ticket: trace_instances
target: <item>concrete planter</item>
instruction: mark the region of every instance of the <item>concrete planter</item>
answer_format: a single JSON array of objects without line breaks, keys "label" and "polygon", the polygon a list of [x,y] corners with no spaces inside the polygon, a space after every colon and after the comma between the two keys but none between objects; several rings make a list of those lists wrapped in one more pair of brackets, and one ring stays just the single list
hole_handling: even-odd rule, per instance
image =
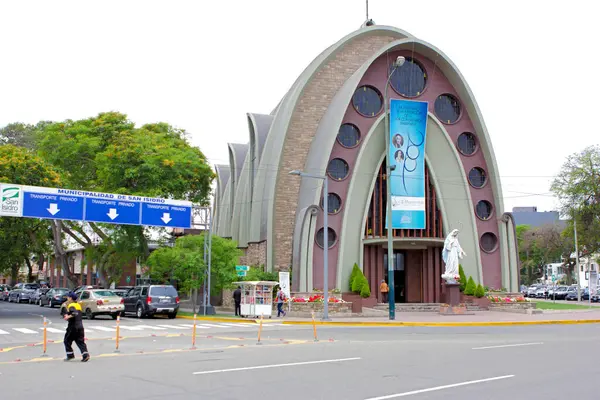
[{"label": "concrete planter", "polygon": [[445,315],[463,315],[467,314],[467,307],[464,305],[453,306],[445,305],[441,305],[439,311],[440,314]]},{"label": "concrete planter", "polygon": [[491,310],[501,309],[516,310],[514,309],[521,310],[536,309],[536,303],[530,302],[520,302],[518,303],[490,303],[489,308]]},{"label": "concrete planter", "polygon": [[491,303],[489,299],[486,297],[478,298],[474,296],[469,296],[462,294],[461,295],[461,303],[466,303],[474,305],[483,310],[488,310]]},{"label": "concrete planter", "polygon": [[[311,318],[313,311],[316,318],[321,318],[323,315],[324,303],[288,303],[292,305],[284,304],[283,309],[287,312],[287,316],[295,317]],[[329,303],[328,312],[331,317],[347,317],[352,316],[352,303]],[[273,311],[273,315],[277,316],[277,306],[274,304]]]},{"label": "concrete planter", "polygon": [[377,298],[373,296],[367,298],[363,298],[358,294],[350,292],[343,293],[342,298],[343,300],[352,304],[352,313],[362,313],[362,307],[373,308],[377,303]]}]

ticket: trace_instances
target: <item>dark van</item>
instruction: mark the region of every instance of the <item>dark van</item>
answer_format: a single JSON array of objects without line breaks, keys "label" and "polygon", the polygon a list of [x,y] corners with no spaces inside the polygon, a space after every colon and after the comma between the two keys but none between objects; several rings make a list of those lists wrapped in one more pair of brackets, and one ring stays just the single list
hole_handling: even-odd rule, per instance
[{"label": "dark van", "polygon": [[135,314],[138,318],[149,317],[156,315],[166,315],[171,319],[175,318],[179,309],[180,299],[176,289],[171,285],[143,285],[135,287],[128,292],[124,298],[125,309],[125,313],[130,313]]}]

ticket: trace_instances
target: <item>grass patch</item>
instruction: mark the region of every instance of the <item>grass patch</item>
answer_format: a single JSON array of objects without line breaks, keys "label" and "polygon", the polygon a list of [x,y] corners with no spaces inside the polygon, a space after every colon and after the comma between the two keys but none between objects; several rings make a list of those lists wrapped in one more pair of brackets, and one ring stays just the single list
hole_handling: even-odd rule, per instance
[{"label": "grass patch", "polygon": [[[536,302],[536,309],[547,310],[562,310],[585,309],[591,308],[587,305],[574,304],[564,303],[555,303],[543,301]],[[591,306],[594,307],[594,305]]]}]

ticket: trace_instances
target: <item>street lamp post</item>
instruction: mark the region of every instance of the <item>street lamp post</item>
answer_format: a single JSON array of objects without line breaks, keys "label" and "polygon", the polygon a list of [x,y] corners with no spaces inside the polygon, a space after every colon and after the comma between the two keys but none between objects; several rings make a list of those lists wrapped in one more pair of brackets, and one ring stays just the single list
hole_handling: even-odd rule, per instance
[{"label": "street lamp post", "polygon": [[385,131],[386,137],[386,180],[387,194],[386,199],[387,239],[388,253],[387,251],[388,271],[388,281],[389,291],[388,295],[389,309],[389,320],[395,320],[395,300],[393,252],[393,241],[391,191],[391,172],[396,168],[391,166],[391,158],[389,153],[390,145],[390,122],[388,119],[388,88],[390,80],[396,69],[405,63],[405,58],[400,56],[394,61],[392,70],[388,77],[385,85],[384,94]]},{"label": "street lamp post", "polygon": [[315,175],[307,173],[298,170],[294,170],[289,172],[290,175],[297,175],[297,176],[324,180],[323,181],[323,231],[324,229],[323,247],[324,251],[323,256],[323,282],[324,304],[324,310],[322,320],[325,321],[329,321],[328,310],[328,302],[329,298],[328,291],[328,277],[329,273],[328,264],[328,248],[329,248],[328,231],[328,180],[327,176]]}]

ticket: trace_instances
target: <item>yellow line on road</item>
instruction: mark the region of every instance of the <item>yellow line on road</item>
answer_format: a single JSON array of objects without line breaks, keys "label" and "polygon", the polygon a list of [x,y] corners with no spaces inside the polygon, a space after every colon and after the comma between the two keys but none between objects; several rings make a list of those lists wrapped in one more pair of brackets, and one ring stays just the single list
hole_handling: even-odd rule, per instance
[{"label": "yellow line on road", "polygon": [[[589,319],[587,320],[548,320],[526,321],[493,321],[471,322],[400,322],[368,322],[370,321],[360,322],[334,321],[330,322],[315,321],[315,325],[332,326],[342,326],[359,327],[363,326],[380,327],[396,327],[400,326],[405,327],[471,327],[494,326],[521,326],[544,325],[562,325],[585,324],[595,324],[600,323],[600,320],[595,320]],[[290,325],[312,325],[313,321],[285,321],[281,324]]]}]

